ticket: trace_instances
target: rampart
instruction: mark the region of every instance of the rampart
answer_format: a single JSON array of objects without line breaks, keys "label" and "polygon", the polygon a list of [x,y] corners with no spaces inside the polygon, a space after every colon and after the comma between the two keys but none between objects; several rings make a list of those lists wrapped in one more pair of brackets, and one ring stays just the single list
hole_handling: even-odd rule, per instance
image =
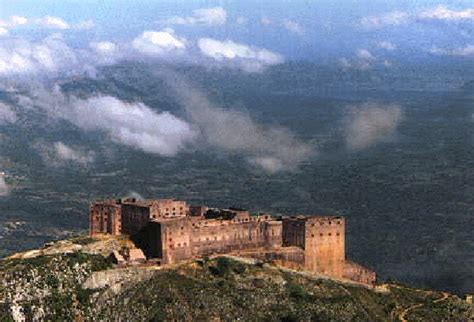
[{"label": "rampart", "polygon": [[188,206],[185,202],[171,199],[151,200],[119,199],[115,200],[98,201],[92,204],[90,210],[90,220],[91,234],[102,233],[130,235],[138,247],[142,249],[148,259],[159,259],[162,264],[171,264],[190,259],[218,254],[236,254],[274,262],[287,267],[312,271],[339,278],[347,278],[366,284],[374,284],[376,279],[375,273],[357,264],[346,260],[345,247],[345,219],[337,216],[300,216],[275,218],[267,214],[251,215],[248,211],[233,208],[225,209],[210,208],[205,206]]}]

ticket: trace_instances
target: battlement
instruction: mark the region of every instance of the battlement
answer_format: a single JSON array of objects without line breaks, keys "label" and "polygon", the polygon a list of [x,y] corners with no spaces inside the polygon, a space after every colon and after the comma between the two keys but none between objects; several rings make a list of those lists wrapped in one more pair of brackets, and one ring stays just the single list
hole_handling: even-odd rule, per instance
[{"label": "battlement", "polygon": [[245,253],[252,257],[272,259],[285,266],[313,271],[340,278],[348,276],[367,284],[375,281],[375,273],[351,262],[347,262],[345,256],[345,219],[339,216],[305,216],[301,215],[277,218],[267,214],[254,215],[244,209],[232,208],[213,208],[201,205],[188,206],[186,202],[173,199],[139,200],[128,198],[103,200],[92,203],[90,209],[91,234],[102,233],[130,235],[149,259],[158,258],[164,265],[194,258],[216,254]]}]

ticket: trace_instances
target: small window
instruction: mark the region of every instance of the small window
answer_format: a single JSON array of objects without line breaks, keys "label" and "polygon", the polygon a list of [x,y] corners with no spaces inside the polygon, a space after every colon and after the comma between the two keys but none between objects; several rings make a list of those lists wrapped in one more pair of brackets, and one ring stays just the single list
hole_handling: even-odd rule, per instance
[{"label": "small window", "polygon": [[169,242],[173,241],[172,240],[172,238],[169,238]]},{"label": "small window", "polygon": [[338,232],[335,234],[338,236],[341,234]]},{"label": "small window", "polygon": [[310,236],[314,238],[314,234],[310,234],[312,235]]},{"label": "small window", "polygon": [[328,236],[331,236],[333,234],[329,233],[328,232]]},{"label": "small window", "polygon": [[320,233],[320,237],[323,237],[323,233]]}]

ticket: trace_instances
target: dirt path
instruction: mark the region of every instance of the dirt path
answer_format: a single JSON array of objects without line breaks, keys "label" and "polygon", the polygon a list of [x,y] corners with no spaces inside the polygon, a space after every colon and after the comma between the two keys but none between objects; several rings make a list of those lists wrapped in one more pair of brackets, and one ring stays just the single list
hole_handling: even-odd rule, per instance
[{"label": "dirt path", "polygon": [[[408,320],[406,318],[407,314],[412,310],[416,309],[423,306],[425,304],[421,303],[417,303],[419,304],[415,304],[409,307],[404,309],[398,316],[399,320],[403,322],[408,322]],[[449,293],[443,292],[442,293],[442,297],[432,301],[434,302],[432,303],[437,303],[445,300],[449,297]],[[433,293],[435,292],[428,291],[428,293]]]}]

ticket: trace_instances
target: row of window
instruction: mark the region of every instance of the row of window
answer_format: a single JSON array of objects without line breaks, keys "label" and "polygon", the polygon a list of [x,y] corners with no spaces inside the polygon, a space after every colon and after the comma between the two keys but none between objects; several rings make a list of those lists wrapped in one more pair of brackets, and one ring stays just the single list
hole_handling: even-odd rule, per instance
[{"label": "row of window", "polygon": [[[323,237],[325,235],[322,233],[318,234],[321,236],[319,237]],[[337,231],[336,236],[340,236],[340,233],[338,232]],[[326,235],[331,236],[332,236],[332,233],[329,233]],[[311,234],[311,237],[315,237],[315,235],[313,234]]]},{"label": "row of window", "polygon": [[[339,219],[337,222],[337,225],[340,225],[341,223],[341,222]],[[320,226],[323,226],[324,224],[324,222],[319,222]],[[328,224],[331,225],[332,225],[332,221],[329,221]],[[314,227],[315,225],[315,223],[313,223],[310,225]]]}]

